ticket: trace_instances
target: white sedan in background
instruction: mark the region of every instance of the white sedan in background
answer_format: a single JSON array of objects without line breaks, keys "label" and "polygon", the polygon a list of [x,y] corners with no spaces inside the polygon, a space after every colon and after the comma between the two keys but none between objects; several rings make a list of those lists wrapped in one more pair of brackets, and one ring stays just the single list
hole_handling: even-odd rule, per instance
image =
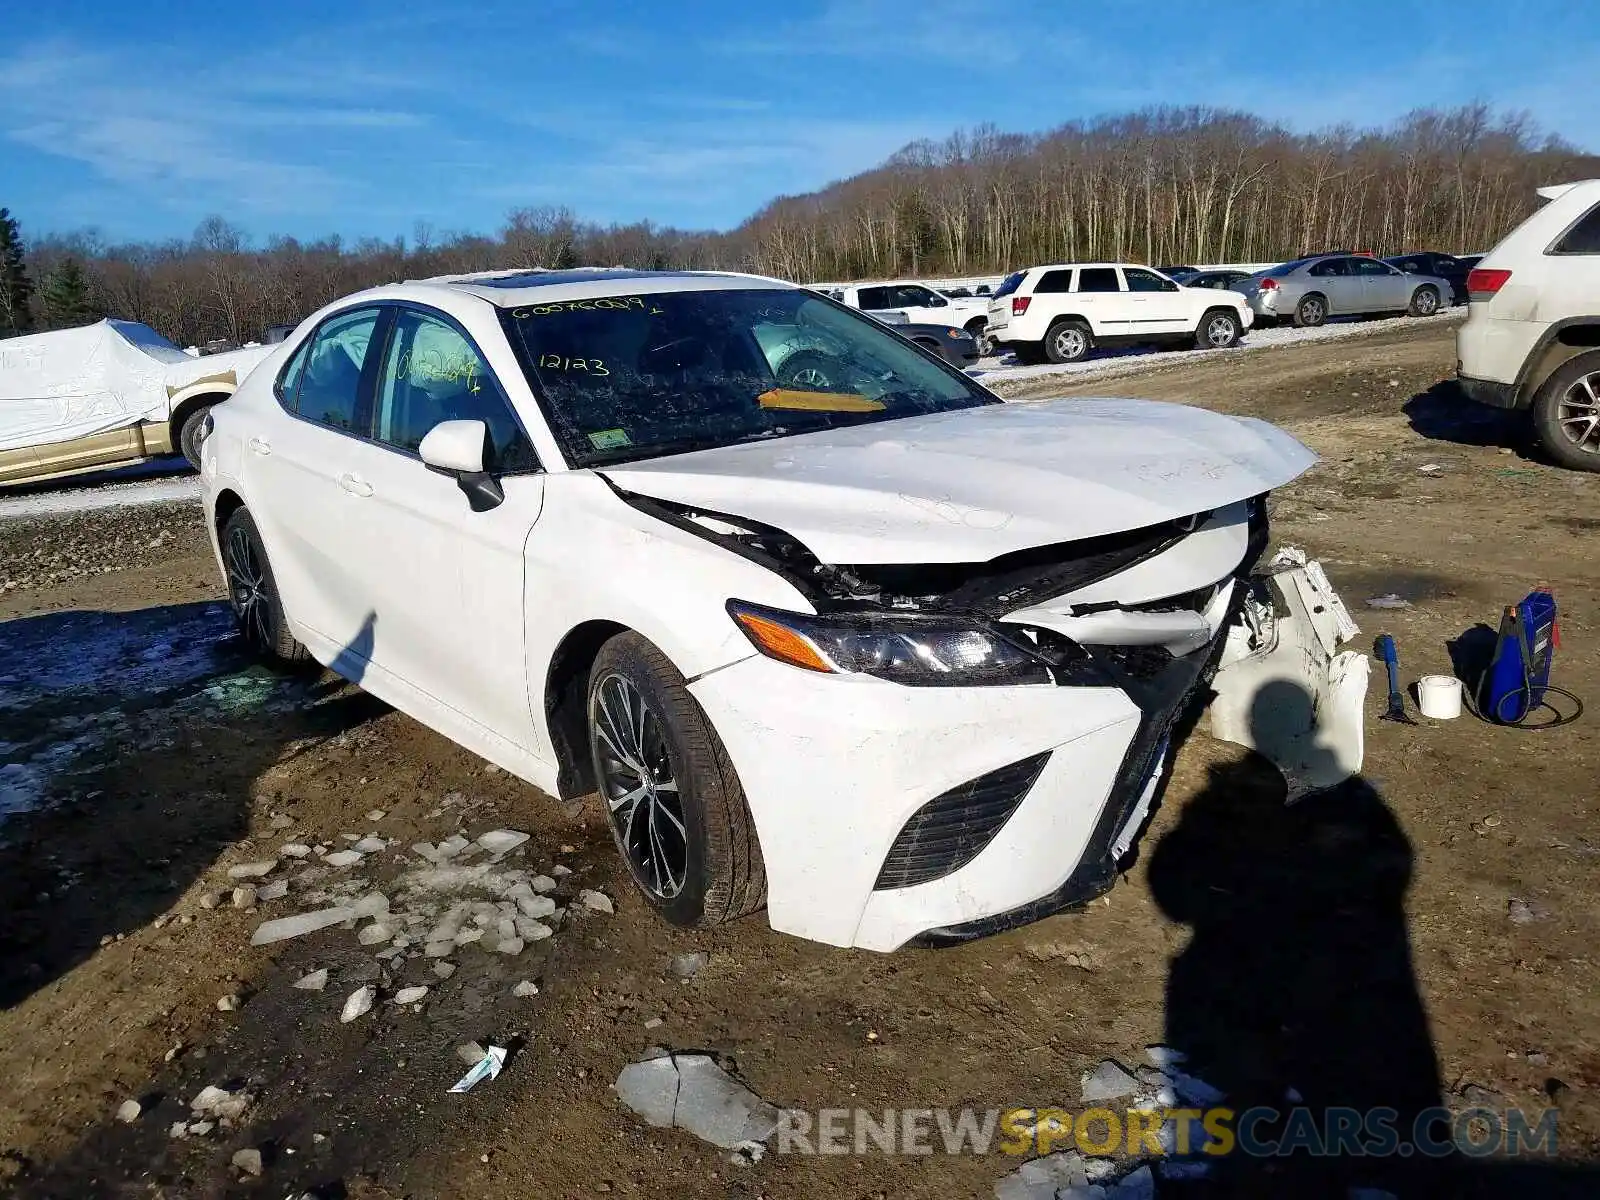
[{"label": "white sedan in background", "polygon": [[670,922],[708,925],[766,908],[773,928],[839,945],[885,949],[990,933],[1084,901],[1111,886],[1159,790],[1172,727],[1209,682],[1226,645],[1269,667],[1274,654],[1309,660],[1242,581],[1266,540],[1265,495],[1314,461],[1295,439],[1262,422],[1144,401],[1069,401],[1008,407],[963,374],[860,314],[803,288],[751,276],[608,270],[449,278],[385,287],[346,298],[310,317],[212,418],[203,446],[205,511],[242,631],[261,651],[287,661],[310,656],[436,730],[553,795],[600,794],[620,853],[641,893]]}]

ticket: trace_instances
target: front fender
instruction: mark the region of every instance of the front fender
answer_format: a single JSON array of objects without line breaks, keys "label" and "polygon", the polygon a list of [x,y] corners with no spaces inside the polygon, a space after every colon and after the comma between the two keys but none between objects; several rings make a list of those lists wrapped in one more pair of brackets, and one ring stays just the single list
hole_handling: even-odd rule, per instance
[{"label": "front fender", "polygon": [[728,599],[736,598],[787,610],[812,611],[812,606],[798,589],[778,574],[694,534],[626,505],[598,476],[583,470],[549,476],[544,509],[529,538],[526,553],[527,668],[536,717],[537,752],[552,760],[556,752],[540,700],[549,681],[555,653],[570,632],[587,622],[605,621],[636,631],[657,646],[688,681],[753,656],[757,652],[725,611]]}]

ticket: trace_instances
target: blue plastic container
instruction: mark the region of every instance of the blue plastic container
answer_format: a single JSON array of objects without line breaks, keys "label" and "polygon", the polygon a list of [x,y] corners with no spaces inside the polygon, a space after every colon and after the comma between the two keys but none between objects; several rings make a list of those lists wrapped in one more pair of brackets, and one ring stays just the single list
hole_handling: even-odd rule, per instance
[{"label": "blue plastic container", "polygon": [[1547,588],[1539,588],[1530,593],[1521,603],[1504,609],[1494,656],[1489,670],[1485,694],[1481,700],[1483,717],[1500,724],[1513,725],[1521,723],[1531,711],[1543,704],[1550,677],[1554,651],[1559,645],[1558,610],[1552,593]]}]

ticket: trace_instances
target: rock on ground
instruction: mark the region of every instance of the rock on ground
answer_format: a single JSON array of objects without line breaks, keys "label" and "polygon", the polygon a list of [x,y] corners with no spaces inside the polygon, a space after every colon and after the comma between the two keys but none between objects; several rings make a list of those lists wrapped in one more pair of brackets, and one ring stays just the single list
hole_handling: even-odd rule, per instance
[{"label": "rock on ground", "polygon": [[709,1056],[693,1054],[677,1055],[669,1054],[625,1066],[615,1083],[621,1101],[654,1127],[679,1127],[723,1149],[736,1150],[752,1142],[765,1142],[777,1128],[778,1110],[722,1070]]}]

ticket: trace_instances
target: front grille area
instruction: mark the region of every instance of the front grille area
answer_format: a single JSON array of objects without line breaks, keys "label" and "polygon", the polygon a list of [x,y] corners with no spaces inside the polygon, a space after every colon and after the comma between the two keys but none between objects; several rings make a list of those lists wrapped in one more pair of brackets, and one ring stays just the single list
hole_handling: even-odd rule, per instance
[{"label": "front grille area", "polygon": [[916,811],[897,836],[886,857],[874,887],[877,891],[908,887],[944,877],[966,865],[991,842],[1034,785],[1050,756],[1048,751],[986,773],[932,799]]},{"label": "front grille area", "polygon": [[1160,647],[1091,647],[1091,654],[1142,711],[1139,727],[1126,752],[1102,811],[1075,871],[1056,892],[1006,912],[954,926],[927,931],[912,941],[921,946],[949,945],[1016,927],[1085,902],[1109,889],[1116,877],[1118,865],[1112,854],[1114,839],[1130,816],[1162,750],[1175,735],[1186,732],[1185,722],[1210,682],[1226,640],[1225,631],[1237,617],[1245,590],[1239,588],[1221,630],[1210,644],[1182,657],[1173,657]]}]

